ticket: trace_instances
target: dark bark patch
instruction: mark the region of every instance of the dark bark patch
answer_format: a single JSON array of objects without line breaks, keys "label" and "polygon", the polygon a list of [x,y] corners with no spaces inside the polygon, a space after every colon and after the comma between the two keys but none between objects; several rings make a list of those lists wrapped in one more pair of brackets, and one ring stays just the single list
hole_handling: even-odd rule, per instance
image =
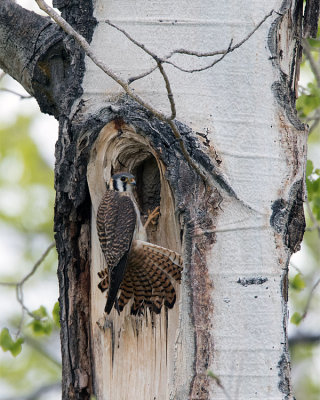
[{"label": "dark bark patch", "polygon": [[139,165],[133,171],[137,181],[137,188],[138,202],[141,208],[142,215],[148,215],[148,211],[153,211],[156,207],[160,205],[160,194],[161,190],[160,175],[158,167],[156,161],[152,155],[146,159]]},{"label": "dark bark patch", "polygon": [[[63,385],[65,394],[71,384],[76,398],[88,398],[84,393],[92,393],[90,354],[85,344],[90,340],[89,314],[90,281],[89,277],[90,237],[87,244],[78,240],[84,230],[90,233],[90,198],[88,190],[86,173],[91,150],[102,128],[112,121],[116,121],[120,137],[123,123],[133,127],[138,135],[146,138],[165,167],[165,176],[173,193],[176,219],[182,222],[180,235],[183,239],[185,268],[184,273],[190,277],[186,281],[189,286],[188,292],[192,294],[190,315],[194,317],[194,354],[189,356],[194,360],[194,377],[190,386],[191,398],[204,400],[209,398],[209,379],[206,372],[213,359],[213,339],[209,333],[209,329],[213,307],[211,296],[213,285],[208,273],[205,254],[215,241],[215,218],[219,210],[222,195],[215,189],[206,186],[185,159],[170,127],[130,100],[125,98],[115,104],[104,108],[93,115],[86,115],[82,103],[71,121],[66,120],[61,125],[59,143],[57,147],[56,183],[57,194],[55,226],[59,258],[59,267],[60,295],[63,339],[66,347],[63,361],[65,378]],[[139,162],[135,163],[135,172],[137,176],[139,201],[142,209],[147,210],[159,204],[159,171],[153,155],[146,153]],[[193,160],[207,169],[228,191],[228,185],[224,180],[218,169],[218,164],[206,154],[190,128],[178,121],[177,125],[187,149]],[[81,347],[73,340],[81,334]],[[79,380],[74,374],[75,370],[81,371]],[[88,387],[82,386],[88,374]],[[121,160],[116,168],[121,168]]]},{"label": "dark bark patch", "polygon": [[304,38],[310,38],[308,37],[316,38],[318,29],[319,16],[320,8],[320,4],[319,0],[306,0],[306,4],[304,13],[303,28],[303,34]]},{"label": "dark bark patch", "polygon": [[250,285],[261,285],[268,281],[268,278],[256,277],[252,277],[254,278],[239,278],[237,282],[238,283],[245,287],[249,286]]},{"label": "dark bark patch", "polygon": [[272,205],[272,214],[270,218],[270,223],[276,232],[282,235],[283,243],[293,252],[298,251],[304,234],[306,224],[305,221],[303,206],[303,195],[304,191],[303,186],[303,181],[301,180],[295,182],[290,191],[288,200],[280,199],[276,200]]},{"label": "dark bark patch", "polygon": [[278,371],[279,381],[278,385],[280,392],[284,394],[283,400],[289,400],[290,396],[291,396],[290,381],[290,367],[289,356],[286,350],[281,356],[277,366],[278,367]]},{"label": "dark bark patch", "polygon": [[[298,82],[300,61],[302,54],[302,47],[300,41],[301,36],[302,2],[297,2],[294,11],[291,10],[292,3],[284,0],[280,12],[282,13],[272,24],[268,36],[268,46],[271,54],[270,59],[272,63],[279,71],[280,79],[272,84],[271,89],[277,102],[282,108],[287,118],[294,127],[299,131],[305,131],[305,126],[298,118],[295,105]],[[287,53],[287,45],[293,35],[295,39],[295,45],[292,56],[292,62],[288,74],[283,71],[281,67],[282,56],[283,52]],[[282,22],[284,21],[291,27],[295,27],[295,31],[282,30]]]}]

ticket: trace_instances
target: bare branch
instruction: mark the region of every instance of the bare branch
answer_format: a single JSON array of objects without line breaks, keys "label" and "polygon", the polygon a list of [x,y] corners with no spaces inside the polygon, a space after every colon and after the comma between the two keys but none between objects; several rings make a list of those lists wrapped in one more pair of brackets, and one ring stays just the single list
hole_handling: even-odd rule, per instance
[{"label": "bare branch", "polygon": [[80,45],[91,60],[104,72],[122,87],[128,95],[148,110],[153,113],[154,116],[163,121],[168,123],[178,141],[183,154],[190,165],[202,178],[205,182],[209,182],[207,177],[192,160],[188,152],[185,147],[183,140],[171,116],[167,116],[160,112],[150,105],[148,104],[131,90],[128,84],[120,78],[95,56],[88,42],[78,33],[61,17],[50,7],[42,0],[35,0],[41,9],[49,15],[64,31],[72,36]]},{"label": "bare branch", "polygon": [[131,77],[128,79],[128,83],[129,85],[135,81],[143,78],[149,75],[153,72],[158,68],[158,65],[156,65],[147,71],[133,77]]},{"label": "bare branch", "polygon": [[155,60],[157,61],[158,59],[157,55],[150,50],[143,44],[139,42],[133,38],[123,29],[112,23],[111,22],[110,20],[105,20],[105,23],[114,28],[126,36],[130,41],[149,55]]},{"label": "bare branch", "polygon": [[318,66],[315,61],[314,57],[313,57],[311,52],[312,50],[307,40],[303,38],[302,43],[303,49],[306,56],[310,64],[311,69],[315,77],[317,82],[317,86],[320,87],[320,70]]},{"label": "bare branch", "polygon": [[17,283],[15,282],[1,282],[0,280],[0,285],[3,286],[10,286],[8,287],[13,286],[13,287],[17,286]]},{"label": "bare branch", "polygon": [[231,397],[223,385],[220,378],[210,370],[208,370],[207,373],[208,377],[212,378],[216,383],[219,388],[222,389],[223,392],[227,399],[227,400],[231,400]]},{"label": "bare branch", "polygon": [[60,368],[61,368],[61,362],[56,358],[51,355],[41,343],[40,341],[35,339],[28,335],[25,335],[24,338],[24,343],[31,347],[55,365]]},{"label": "bare branch", "polygon": [[301,317],[301,320],[305,319],[309,310],[310,305],[313,297],[314,292],[320,283],[320,278],[319,278],[312,287],[308,297],[306,305],[303,313]]},{"label": "bare branch", "polygon": [[79,44],[85,52],[88,57],[105,73],[112,79],[120,85],[128,95],[138,103],[154,114],[156,117],[163,121],[166,121],[171,118],[160,112],[131,90],[127,82],[122,79],[113,72],[105,63],[98,59],[92,50],[89,44],[84,37],[77,32],[58,14],[50,7],[46,4],[44,0],[35,0],[38,5],[40,9],[47,13],[66,33],[73,37]]},{"label": "bare branch", "polygon": [[318,344],[320,341],[320,334],[319,334],[298,333],[297,334],[290,336],[289,335],[288,343],[289,341],[289,346],[293,346],[301,344],[302,345],[308,344],[311,343]]},{"label": "bare branch", "polygon": [[320,237],[320,225],[315,217],[313,213],[309,202],[307,198],[305,202],[307,210],[311,220],[313,223],[313,228],[316,229],[317,229],[319,237]]},{"label": "bare branch", "polygon": [[45,251],[40,258],[34,265],[31,271],[19,282],[19,286],[21,286],[35,273],[37,269],[42,263],[44,261],[48,254],[55,245],[55,244],[56,243],[52,242]]},{"label": "bare branch", "polygon": [[[205,52],[192,51],[184,49],[177,49],[179,50],[174,50],[164,59],[168,59],[171,57],[175,54],[182,54],[194,56],[199,57],[209,57],[218,55],[223,54],[227,51],[227,49],[215,51]],[[275,11],[272,9],[258,24],[245,38],[231,47],[229,52],[231,52],[243,45],[260,27],[273,13]]]},{"label": "bare branch", "polygon": [[195,69],[185,69],[181,67],[180,67],[171,61],[163,61],[173,66],[177,69],[183,72],[189,73],[200,72],[211,68],[216,64],[222,60],[226,55],[232,51],[231,49],[232,41],[233,41],[232,38],[230,44],[228,48],[222,56],[215,60],[211,63],[204,67],[202,67]]},{"label": "bare branch", "polygon": [[[232,52],[241,46],[247,41],[249,40],[252,35],[256,32],[267,19],[273,14],[274,10],[271,10],[258,24],[246,37],[237,43],[233,47],[232,45],[233,39],[231,39],[229,47],[227,49],[205,52],[200,52],[192,50],[184,49],[183,48],[174,50],[165,57],[161,59],[162,62],[170,64],[174,67],[183,72],[190,73],[199,72],[213,67],[217,63],[221,61],[226,55]],[[211,57],[219,55],[223,56],[216,60],[204,67],[196,69],[186,69],[177,65],[173,62],[168,60],[175,54],[180,54],[198,57],[199,58],[207,57]],[[141,74],[134,77],[130,78],[129,82],[131,83],[134,81],[145,77],[152,73],[157,67],[152,67],[151,69]],[[122,31],[119,27],[118,30]]]},{"label": "bare branch", "polygon": [[[29,99],[33,97],[34,96],[29,95],[25,95],[19,94],[19,93],[7,88],[1,88],[0,91],[6,92],[19,96],[21,100],[25,99]],[[1,76],[0,78],[1,80]]]},{"label": "bare branch", "polygon": [[33,392],[28,395],[19,396],[15,397],[8,397],[0,399],[2,400],[34,400],[47,393],[54,390],[61,390],[61,384],[62,383],[58,382],[57,383],[47,384],[49,385],[44,385],[38,388]]},{"label": "bare branch", "polygon": [[157,65],[158,68],[164,80],[166,88],[168,100],[169,100],[171,111],[171,115],[168,119],[173,121],[176,117],[176,109],[173,95],[170,84],[169,79],[164,69],[162,64],[162,60],[154,53],[150,50],[143,44],[139,42],[133,38],[124,30],[112,23],[108,20],[104,21],[110,26],[116,29],[125,35],[130,41],[149,55],[156,61]]},{"label": "bare branch", "polygon": [[[175,137],[177,139],[182,152],[189,164],[203,180],[208,186],[212,186],[216,184],[211,172],[197,166],[190,156],[186,148],[182,137],[174,121],[175,115],[175,108],[171,91],[170,86],[167,86],[167,93],[171,108],[171,115],[168,116],[159,111],[144,100],[132,91],[128,83],[116,75],[106,64],[99,60],[92,50],[88,42],[77,32],[59,15],[50,7],[46,4],[44,0],[35,0],[39,7],[51,17],[64,31],[75,39],[82,48],[88,57],[104,72],[122,87],[127,94],[134,100],[148,110],[157,118],[162,121],[167,123],[171,128]],[[230,49],[232,51],[240,46],[251,37],[266,19],[272,14],[273,9],[245,38]],[[156,57],[156,60],[161,64],[167,61],[159,58],[144,46],[135,41],[137,45],[145,51],[151,56]],[[228,186],[229,193],[231,193],[249,209],[254,210],[252,207],[241,200],[227,183],[223,179],[223,184]],[[165,82],[169,82],[162,68],[162,74],[164,78]],[[135,40],[130,37],[126,32],[126,36],[131,40]],[[201,56],[207,56],[209,53],[205,53]],[[180,52],[185,50],[176,50]]]},{"label": "bare branch", "polygon": [[176,118],[176,109],[173,95],[168,77],[164,69],[161,61],[158,61],[158,67],[161,74],[162,75],[165,82],[167,94],[168,99],[170,104],[171,110],[171,115],[169,119],[172,121],[173,120]]},{"label": "bare branch", "polygon": [[192,160],[186,148],[185,147],[183,140],[179,131],[175,123],[175,122],[170,120],[168,123],[173,133],[179,144],[183,154],[186,159],[191,167],[196,171],[199,176],[201,176],[204,181],[204,182],[208,182],[208,178],[207,177]]},{"label": "bare branch", "polygon": [[48,247],[39,259],[34,265],[31,271],[18,282],[0,282],[0,285],[5,286],[10,286],[15,287],[16,291],[16,298],[20,305],[22,309],[22,313],[20,319],[16,336],[19,336],[21,332],[24,320],[25,314],[26,312],[30,316],[35,319],[41,319],[33,313],[25,306],[24,301],[23,290],[23,286],[28,279],[36,272],[38,268],[46,258],[50,251],[55,245],[54,241]]},{"label": "bare branch", "polygon": [[290,260],[290,267],[294,268],[296,271],[302,275],[304,275],[300,268]]}]

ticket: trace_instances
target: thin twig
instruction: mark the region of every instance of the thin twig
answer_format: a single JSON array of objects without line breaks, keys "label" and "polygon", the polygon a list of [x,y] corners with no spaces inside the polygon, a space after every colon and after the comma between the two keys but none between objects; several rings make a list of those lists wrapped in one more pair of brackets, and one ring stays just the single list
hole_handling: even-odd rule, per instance
[{"label": "thin twig", "polygon": [[[172,52],[170,56],[177,53],[182,54],[191,55],[199,57],[208,57],[223,54],[227,51],[225,50],[206,52],[203,52],[191,51],[183,49],[179,49]],[[274,10],[272,9],[258,24],[245,38],[231,47],[229,52],[231,52],[243,45],[245,42],[249,40],[251,36],[255,33],[266,20],[273,14]]]},{"label": "thin twig", "polygon": [[161,61],[158,61],[157,64],[160,72],[164,79],[167,93],[167,96],[170,104],[171,112],[170,120],[172,121],[173,120],[176,118],[176,110],[175,103],[168,76],[167,75],[164,69]]},{"label": "thin twig", "polygon": [[154,115],[158,118],[163,121],[167,121],[169,117],[164,114],[156,109],[144,100],[138,95],[132,91],[127,82],[122,79],[113,72],[105,63],[98,59],[98,58],[92,50],[91,47],[84,37],[77,32],[59,15],[52,8],[46,4],[44,0],[35,0],[38,5],[40,9],[47,13],[66,33],[73,37],[79,44],[85,52],[88,57],[106,74],[112,79],[120,85],[129,96],[152,113]]},{"label": "thin twig", "polygon": [[[28,99],[30,99],[34,96],[29,95],[25,95],[19,94],[19,93],[7,88],[1,88],[0,91],[5,92],[6,92],[19,96],[21,100]],[[0,78],[1,80],[1,76]]]},{"label": "thin twig", "polygon": [[305,201],[305,202],[308,213],[313,224],[313,226],[318,232],[319,237],[320,235],[320,226],[312,211],[310,204],[307,198]]},{"label": "thin twig", "polygon": [[143,78],[149,75],[153,72],[158,68],[158,65],[155,65],[155,66],[149,69],[149,70],[142,73],[138,75],[131,77],[128,79],[128,83],[129,85],[135,81]]},{"label": "thin twig", "polygon": [[223,392],[227,399],[227,400],[231,400],[231,397],[223,385],[220,378],[211,371],[209,371],[208,370],[207,375],[215,381],[218,386]]},{"label": "thin twig", "polygon": [[308,134],[310,137],[310,135],[317,127],[320,121],[320,120],[319,116],[318,118],[314,119],[314,121],[310,127],[309,126],[309,130]]},{"label": "thin twig", "polygon": [[5,286],[15,286],[13,287],[17,286],[17,283],[15,282],[0,282],[0,285]]},{"label": "thin twig", "polygon": [[22,286],[25,282],[27,280],[35,273],[37,269],[42,263],[44,261],[48,254],[55,245],[55,244],[56,243],[52,242],[45,251],[39,259],[34,265],[32,269],[19,283],[20,286]]},{"label": "thin twig", "polygon": [[304,275],[300,268],[290,260],[290,267],[294,268],[295,270],[303,276]]},{"label": "thin twig", "polygon": [[6,74],[7,73],[1,70],[0,73],[0,82],[5,76]]},{"label": "thin twig", "polygon": [[154,53],[143,44],[139,42],[128,34],[125,30],[112,23],[110,20],[105,20],[105,23],[114,28],[123,34],[134,44],[138,47],[140,48],[154,59],[157,60],[158,58],[156,54]]},{"label": "thin twig", "polygon": [[[143,44],[139,42],[130,35],[124,30],[116,25],[112,23],[108,20],[104,21],[110,26],[121,32],[123,34],[135,45],[140,48],[154,59],[157,65],[158,66],[154,69],[158,68],[164,80],[166,88],[168,100],[169,100],[171,111],[171,116],[167,119],[174,120],[176,116],[176,109],[173,95],[170,84],[169,79],[162,65],[163,61],[154,53]],[[132,82],[130,79],[127,83]]]},{"label": "thin twig", "polygon": [[301,344],[318,344],[319,341],[320,343],[320,334],[314,334],[306,333],[302,332],[302,333],[299,332],[294,335],[290,336],[289,336],[288,340],[289,344],[289,346],[293,346]]},{"label": "thin twig", "polygon": [[215,60],[211,63],[203,67],[202,67],[195,69],[186,69],[177,65],[171,61],[166,60],[164,62],[169,64],[173,66],[177,69],[183,72],[190,73],[201,72],[211,68],[216,64],[224,59],[225,56],[231,52],[231,47],[233,39],[232,38],[230,44],[228,48],[222,56]]},{"label": "thin twig", "polygon": [[[166,56],[161,59],[164,63],[170,64],[174,67],[184,72],[189,73],[199,72],[210,68],[214,66],[218,62],[222,60],[226,55],[232,52],[237,49],[250,39],[250,38],[261,26],[275,11],[271,10],[258,24],[246,37],[234,45],[230,46],[226,49],[206,52],[201,52],[180,48],[182,49],[176,49],[171,52]],[[175,54],[180,54],[198,57],[199,58],[207,57],[211,57],[219,55],[222,55],[222,57],[208,65],[202,68],[189,70],[179,66],[173,62],[168,60]],[[129,81],[131,83],[134,81],[145,77],[152,73],[157,67],[152,67],[151,69],[139,75],[130,78]],[[233,41],[231,38],[231,43]]]},{"label": "thin twig", "polygon": [[194,162],[191,158],[185,146],[181,135],[175,123],[175,121],[171,120],[168,123],[172,131],[180,146],[182,152],[185,158],[188,162],[189,164],[204,181],[204,182],[208,182],[208,178],[206,174],[200,170],[200,168]]},{"label": "thin twig", "polygon": [[146,102],[132,91],[127,83],[120,78],[109,68],[103,62],[98,59],[92,50],[88,42],[78,33],[61,17],[50,7],[42,0],[35,0],[40,8],[50,16],[62,29],[76,40],[83,49],[89,58],[104,72],[121,86],[129,96],[152,113],[156,117],[161,120],[168,123],[179,142],[182,152],[190,165],[201,177],[205,182],[209,182],[206,174],[201,171],[198,166],[195,165],[186,149],[182,138],[175,124],[171,118],[173,115],[167,116],[157,110],[152,106]]},{"label": "thin twig", "polygon": [[18,330],[15,336],[19,336],[21,332],[26,312],[30,316],[35,319],[41,319],[27,308],[24,303],[23,286],[28,279],[36,272],[38,268],[46,258],[48,254],[55,245],[54,241],[48,247],[42,255],[34,265],[31,271],[18,282],[0,282],[0,285],[5,286],[11,286],[15,287],[16,291],[16,298],[20,305],[21,305],[22,311],[20,319],[18,326]]},{"label": "thin twig", "polygon": [[307,39],[302,39],[302,44],[304,52],[310,64],[311,69],[315,77],[317,82],[317,86],[320,87],[320,70],[317,64],[316,63],[314,58],[311,53],[312,50],[309,44]]},{"label": "thin twig", "polygon": [[33,400],[37,399],[51,391],[56,390],[62,391],[61,390],[61,382],[55,382],[57,383],[46,384],[48,385],[43,385],[36,389],[31,393],[27,395],[19,395],[15,397],[9,397],[3,398],[0,400]]},{"label": "thin twig", "polygon": [[40,344],[42,343],[38,341],[40,340],[37,340],[28,335],[24,335],[24,342],[35,350],[40,354],[50,361],[52,363],[58,367],[61,368],[61,362],[50,354],[46,349],[45,347]]},{"label": "thin twig", "polygon": [[[122,87],[127,94],[131,98],[148,110],[157,118],[162,121],[168,123],[172,130],[174,135],[178,141],[182,152],[189,164],[204,181],[209,187],[215,184],[209,171],[207,171],[200,166],[196,165],[191,158],[186,148],[182,137],[174,121],[175,111],[172,107],[173,101],[172,103],[173,96],[170,95],[171,89],[166,88],[171,107],[171,115],[169,116],[159,111],[148,103],[143,99],[132,91],[128,83],[119,77],[104,63],[97,57],[84,37],[74,30],[67,22],[42,0],[35,0],[41,10],[45,12],[68,34],[76,40],[90,59],[105,73]],[[245,38],[230,49],[232,51],[239,47],[252,36],[267,18],[272,15],[273,9]],[[165,60],[159,58],[143,45],[135,41],[137,45],[150,55],[154,55],[160,64],[164,62]],[[214,53],[203,53],[202,55],[199,53],[200,56],[208,56]],[[134,40],[126,32],[125,34],[130,40]],[[175,51],[187,53],[182,49]],[[173,51],[172,54],[167,57],[170,58],[174,53]],[[165,82],[167,78],[163,75]],[[251,209],[251,207],[242,202]]]},{"label": "thin twig", "polygon": [[301,320],[305,319],[309,310],[310,304],[312,300],[313,296],[313,294],[315,290],[318,286],[320,283],[320,277],[315,283],[311,289],[311,290],[309,294],[307,302],[303,313],[301,317]]}]

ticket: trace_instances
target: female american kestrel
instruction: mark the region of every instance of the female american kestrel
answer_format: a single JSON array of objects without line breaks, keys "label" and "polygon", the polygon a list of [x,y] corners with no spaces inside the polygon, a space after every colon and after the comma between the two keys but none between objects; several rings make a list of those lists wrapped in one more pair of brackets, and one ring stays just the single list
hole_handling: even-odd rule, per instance
[{"label": "female american kestrel", "polygon": [[174,305],[176,300],[175,290],[172,284],[172,278],[180,283],[182,268],[182,259],[180,255],[169,249],[147,242],[146,226],[158,213],[158,208],[150,214],[144,227],[141,220],[139,208],[133,194],[133,189],[136,183],[133,174],[122,172],[112,176],[107,190],[99,206],[97,216],[97,229],[101,248],[106,260],[106,266],[98,274],[101,280],[98,286],[102,292],[108,289],[105,311],[108,315],[114,305],[119,314],[130,299],[134,299],[131,309],[131,314],[141,314],[145,305],[158,314],[163,304],[171,309]]}]

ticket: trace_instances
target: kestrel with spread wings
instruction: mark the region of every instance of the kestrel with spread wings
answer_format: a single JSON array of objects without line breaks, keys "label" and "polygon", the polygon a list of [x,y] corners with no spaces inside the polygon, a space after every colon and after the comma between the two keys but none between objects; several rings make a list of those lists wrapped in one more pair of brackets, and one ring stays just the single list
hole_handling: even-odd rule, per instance
[{"label": "kestrel with spread wings", "polygon": [[145,224],[142,224],[139,208],[133,194],[133,189],[136,183],[133,175],[123,171],[112,176],[107,190],[99,206],[97,216],[97,230],[102,251],[106,261],[106,266],[97,274],[101,280],[98,286],[102,292],[108,289],[105,311],[108,315],[114,305],[119,314],[127,303],[133,298],[133,303],[131,307],[131,314],[141,314],[145,306],[153,311],[159,314],[163,304],[170,309],[175,305],[176,295],[172,281],[180,282],[182,269],[182,257],[174,251],[151,243],[147,241],[146,227],[158,214],[158,207],[149,216]]}]

